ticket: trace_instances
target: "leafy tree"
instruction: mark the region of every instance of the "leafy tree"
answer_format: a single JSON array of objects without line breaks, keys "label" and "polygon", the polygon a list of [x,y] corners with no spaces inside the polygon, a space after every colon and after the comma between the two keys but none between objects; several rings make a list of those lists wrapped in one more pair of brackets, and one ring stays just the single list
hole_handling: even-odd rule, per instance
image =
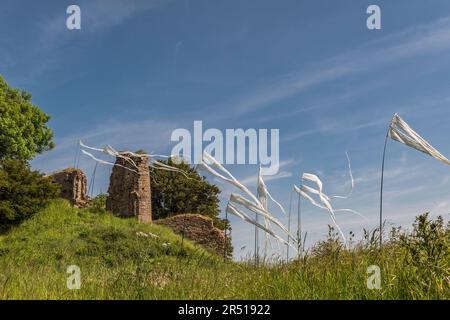
[{"label": "leafy tree", "polygon": [[46,124],[51,118],[31,102],[31,95],[26,92],[11,88],[0,75],[0,159],[12,159],[29,160],[33,158],[36,153],[41,153],[54,147],[52,132]]},{"label": "leafy tree", "polygon": [[16,160],[0,160],[0,228],[2,228],[18,223],[34,214],[45,206],[49,200],[59,197],[59,188],[56,184],[52,182],[51,178],[45,177],[40,173],[36,171],[31,171],[28,165],[24,161]]},{"label": "leafy tree", "polygon": [[165,218],[174,215],[186,213],[195,213],[210,217],[214,220],[216,226],[223,230],[225,227],[225,220],[219,219],[220,211],[218,194],[219,196],[220,190],[217,186],[209,183],[205,177],[200,176],[196,170],[186,163],[176,164],[170,159],[167,161],[161,161],[167,164],[179,168],[185,172],[186,176],[180,173],[151,168],[150,169],[152,200],[152,212],[154,219]]},{"label": "leafy tree", "polygon": [[170,159],[167,161],[160,161],[184,171],[185,175],[180,173],[158,169],[150,168],[151,187],[152,197],[152,211],[153,219],[159,219],[185,213],[192,214],[199,214],[212,218],[215,226],[222,230],[227,230],[228,240],[227,238],[226,257],[231,258],[233,250],[231,242],[231,228],[229,221],[220,218],[219,195],[220,189],[215,185],[209,183],[205,177],[199,175],[195,168],[185,163],[176,164]]}]

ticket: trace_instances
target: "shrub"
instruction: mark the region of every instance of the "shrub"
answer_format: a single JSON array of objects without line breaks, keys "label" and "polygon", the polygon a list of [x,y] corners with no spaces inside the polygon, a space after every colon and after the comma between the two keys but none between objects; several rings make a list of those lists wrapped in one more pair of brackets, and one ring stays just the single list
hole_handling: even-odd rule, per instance
[{"label": "shrub", "polygon": [[48,201],[58,197],[59,193],[59,187],[52,182],[50,178],[45,177],[40,173],[36,171],[32,171],[27,163],[19,160],[0,160],[0,229],[17,223],[29,217],[47,205]]},{"label": "shrub", "polygon": [[412,232],[401,234],[398,241],[401,247],[406,251],[405,260],[405,267],[408,275],[404,280],[408,286],[413,298],[443,297],[445,292],[450,290],[450,223],[445,225],[442,217],[439,217],[435,220],[428,219],[428,213],[417,217],[413,227]]},{"label": "shrub", "polygon": [[106,203],[107,195],[105,194],[98,194],[97,196],[89,200],[88,205],[89,212],[90,211],[96,213],[102,213],[106,212]]}]

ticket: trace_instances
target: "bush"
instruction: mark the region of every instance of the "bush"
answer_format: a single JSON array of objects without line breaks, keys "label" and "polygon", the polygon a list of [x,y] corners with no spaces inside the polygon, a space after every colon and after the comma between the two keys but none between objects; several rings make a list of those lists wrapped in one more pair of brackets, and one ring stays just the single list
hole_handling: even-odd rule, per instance
[{"label": "bush", "polygon": [[88,205],[87,207],[90,212],[97,213],[105,213],[106,211],[106,203],[107,195],[105,194],[98,194],[97,196],[89,200]]},{"label": "bush", "polygon": [[404,280],[405,284],[409,287],[412,297],[420,299],[434,297],[444,297],[446,292],[450,292],[450,221],[446,226],[443,219],[440,215],[436,220],[428,219],[428,213],[417,217],[413,227],[412,232],[401,234],[398,241],[400,245],[405,251],[405,270],[408,275]]},{"label": "bush", "polygon": [[0,160],[0,228],[4,228],[17,223],[29,217],[47,205],[48,201],[59,196],[59,187],[52,182],[50,178],[45,177],[40,173],[36,171],[31,171],[28,164],[19,160]]}]

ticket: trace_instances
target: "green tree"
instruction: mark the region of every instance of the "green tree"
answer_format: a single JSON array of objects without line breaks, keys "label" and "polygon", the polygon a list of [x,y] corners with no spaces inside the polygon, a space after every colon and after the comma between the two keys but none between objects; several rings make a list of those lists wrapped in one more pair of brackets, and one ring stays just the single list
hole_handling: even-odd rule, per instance
[{"label": "green tree", "polygon": [[11,159],[30,160],[37,154],[54,148],[53,137],[53,133],[46,124],[51,118],[31,102],[31,95],[27,92],[11,88],[0,74],[0,159]]},{"label": "green tree", "polygon": [[223,230],[225,227],[225,221],[219,218],[220,212],[218,194],[219,196],[220,190],[217,186],[209,183],[205,177],[200,176],[196,170],[186,163],[176,164],[170,160],[161,162],[176,167],[184,171],[186,175],[179,173],[158,169],[150,168],[152,200],[152,212],[154,219],[160,219],[179,214],[188,213],[195,213],[210,217],[215,221],[215,225]]},{"label": "green tree", "polygon": [[43,176],[40,172],[30,170],[29,166],[26,162],[19,160],[10,160],[0,160],[0,228],[18,223],[32,215],[47,205],[49,200],[59,197],[59,187],[48,177]]},{"label": "green tree", "polygon": [[220,218],[219,196],[220,190],[216,185],[208,183],[205,177],[199,175],[196,169],[186,163],[176,164],[170,159],[167,161],[160,161],[164,163],[177,168],[183,170],[185,174],[165,170],[150,168],[151,189],[152,197],[152,211],[153,219],[159,219],[181,214],[199,214],[212,218],[215,226],[222,230],[227,230],[228,237],[226,255],[229,259],[232,255],[233,249],[231,242],[231,226],[227,220]]}]

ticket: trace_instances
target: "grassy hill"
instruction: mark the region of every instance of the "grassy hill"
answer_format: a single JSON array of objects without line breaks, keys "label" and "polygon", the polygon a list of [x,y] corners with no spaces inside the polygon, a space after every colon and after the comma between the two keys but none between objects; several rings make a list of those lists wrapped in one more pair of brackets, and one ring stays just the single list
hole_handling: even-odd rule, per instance
[{"label": "grassy hill", "polygon": [[[299,261],[288,264],[281,263],[256,267],[250,263],[227,262],[188,241],[183,242],[185,249],[181,250],[181,238],[163,226],[139,224],[135,220],[115,217],[108,213],[74,209],[63,201],[55,201],[46,209],[20,225],[0,235],[0,299],[239,299],[425,299],[429,298],[450,299],[449,281],[450,275],[448,263],[449,251],[448,243],[444,243],[444,255],[428,257],[418,265],[410,260],[411,255],[406,246],[391,242],[381,250],[362,244],[350,250],[343,249],[332,235]],[[382,290],[368,290],[367,285],[367,267],[373,264],[380,266],[382,273]],[[81,290],[68,290],[66,284],[68,275],[65,271],[69,265],[78,265],[81,270]]]}]

